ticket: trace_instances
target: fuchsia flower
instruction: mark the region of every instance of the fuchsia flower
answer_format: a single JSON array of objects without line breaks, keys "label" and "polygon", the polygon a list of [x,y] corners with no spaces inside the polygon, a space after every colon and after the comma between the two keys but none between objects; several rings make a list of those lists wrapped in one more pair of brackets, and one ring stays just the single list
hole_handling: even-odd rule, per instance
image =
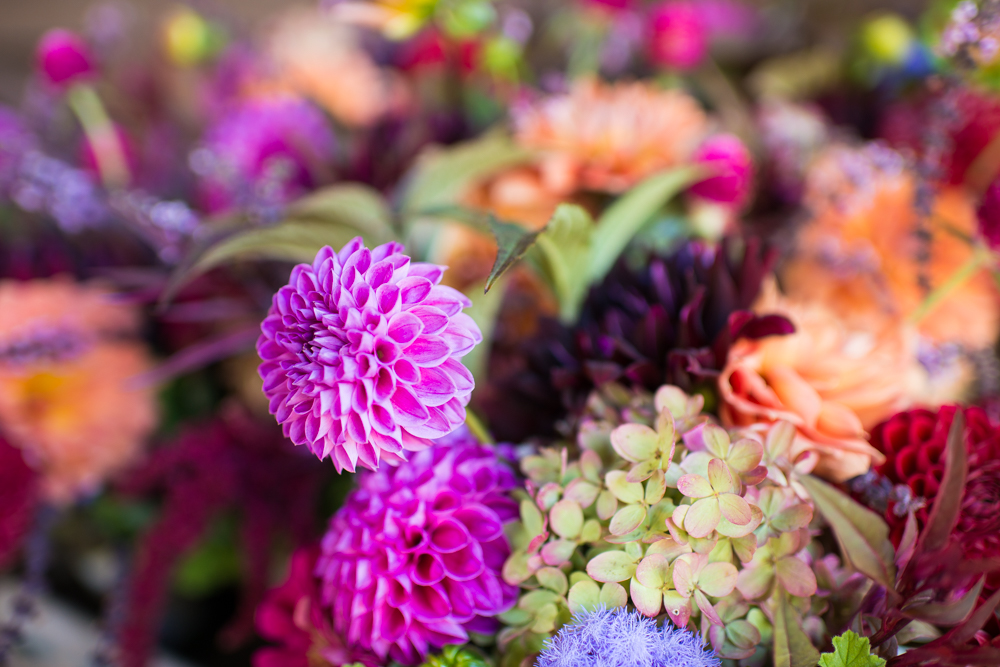
[{"label": "fuchsia flower", "polygon": [[654,6],[648,18],[649,30],[649,49],[650,57],[654,63],[671,69],[688,70],[698,66],[704,58],[708,50],[709,42],[708,28],[697,3],[684,1],[667,1]]},{"label": "fuchsia flower", "polygon": [[517,517],[518,505],[508,494],[518,483],[512,471],[497,459],[494,449],[478,444],[465,429],[414,456],[408,465],[359,475],[358,486],[333,518],[323,542],[317,572],[322,582],[322,600],[331,610],[334,628],[352,647],[363,648],[406,665],[417,665],[433,647],[467,642],[469,632],[492,633],[497,629],[490,618],[509,609],[516,600],[518,590],[502,581],[500,571],[510,551],[502,524]]},{"label": "fuchsia flower", "polygon": [[307,446],[322,459],[330,455],[338,471],[354,471],[358,462],[374,471],[383,457],[393,463],[403,462],[406,451],[418,451],[430,445],[430,439],[446,436],[465,421],[465,409],[474,386],[472,375],[458,360],[483,339],[477,325],[462,309],[472,303],[455,289],[440,285],[444,267],[423,263],[411,263],[400,244],[390,243],[368,250],[359,236],[338,252],[323,247],[312,264],[301,264],[292,271],[290,284],[278,290],[256,346],[262,362],[259,370],[271,411],[294,444]]},{"label": "fuchsia flower", "polygon": [[749,151],[740,139],[730,134],[721,134],[709,138],[696,150],[693,156],[694,161],[704,165],[713,170],[712,175],[692,186],[689,192],[701,198],[738,207],[745,202],[750,193],[753,173],[753,162]]},{"label": "fuchsia flower", "polygon": [[95,70],[94,62],[88,46],[82,38],[73,32],[63,29],[54,29],[47,32],[40,40],[36,54],[38,69],[52,85],[67,86],[80,80],[91,76]]}]

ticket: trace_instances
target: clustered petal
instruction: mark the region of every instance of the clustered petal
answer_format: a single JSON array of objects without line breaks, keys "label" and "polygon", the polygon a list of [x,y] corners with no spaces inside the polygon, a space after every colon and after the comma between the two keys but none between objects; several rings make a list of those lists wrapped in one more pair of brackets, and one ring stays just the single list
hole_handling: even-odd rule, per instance
[{"label": "clustered petal", "polygon": [[260,372],[271,411],[295,445],[306,445],[322,459],[330,455],[338,471],[354,472],[358,462],[374,471],[383,457],[394,464],[404,460],[404,451],[418,451],[430,445],[430,439],[445,436],[465,421],[465,409],[474,386],[472,375],[458,360],[483,339],[477,325],[462,309],[471,305],[467,297],[453,289],[439,284],[444,267],[423,263],[412,263],[399,243],[390,243],[368,250],[359,236],[337,253],[327,246],[320,251],[312,265],[302,264],[293,269],[289,284],[276,293],[256,348],[262,360]]},{"label": "clustered petal", "polygon": [[718,667],[720,661],[704,644],[697,634],[678,628],[669,622],[658,628],[655,621],[637,612],[619,608],[611,610],[600,608],[577,614],[571,624],[565,626],[556,637],[547,641],[545,649],[536,663],[536,667],[699,667]]},{"label": "clustered petal", "polygon": [[322,581],[322,599],[332,614],[333,626],[350,644],[407,665],[419,664],[431,647],[468,642],[468,632],[490,633],[497,629],[490,618],[512,607],[518,590],[501,579],[501,567],[511,551],[502,525],[518,516],[517,504],[508,494],[518,484],[512,471],[499,460],[494,450],[479,444],[464,429],[414,456],[407,465],[359,475],[358,486],[333,518],[323,542],[317,572]]}]

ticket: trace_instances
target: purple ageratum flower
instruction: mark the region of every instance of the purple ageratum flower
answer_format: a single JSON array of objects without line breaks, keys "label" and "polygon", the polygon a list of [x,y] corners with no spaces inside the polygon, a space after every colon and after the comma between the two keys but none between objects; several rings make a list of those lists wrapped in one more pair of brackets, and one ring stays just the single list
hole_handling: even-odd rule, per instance
[{"label": "purple ageratum flower", "polygon": [[94,59],[86,42],[77,34],[65,29],[53,29],[44,34],[39,42],[36,55],[38,69],[51,84],[62,87],[93,76],[95,70]]},{"label": "purple ageratum flower", "polygon": [[695,152],[693,160],[710,168],[713,172],[709,177],[691,186],[690,193],[705,199],[735,206],[741,206],[749,196],[753,177],[753,161],[749,151],[740,139],[730,134],[721,134],[709,138]]},{"label": "purple ageratum flower", "polygon": [[36,147],[37,141],[18,113],[6,106],[0,104],[0,199],[7,196],[12,185],[17,176],[18,169],[24,155]]},{"label": "purple ageratum flower", "polygon": [[237,207],[258,203],[284,204],[306,193],[319,185],[334,156],[335,138],[324,115],[307,101],[292,97],[274,99],[259,99],[244,103],[227,113],[207,131],[199,147],[191,155],[191,165],[200,178],[199,190],[202,206],[211,214]]},{"label": "purple ageratum flower", "polygon": [[696,634],[668,623],[659,628],[655,621],[637,612],[624,609],[609,610],[600,608],[575,615],[572,623],[563,627],[555,637],[546,641],[545,648],[534,667],[719,667],[720,661]]},{"label": "purple ageratum flower", "polygon": [[289,284],[277,291],[256,347],[263,362],[259,370],[271,411],[294,444],[308,446],[320,459],[330,456],[338,470],[354,471],[358,462],[374,471],[382,458],[396,464],[404,460],[404,452],[425,449],[432,439],[448,435],[465,421],[465,409],[474,386],[472,375],[458,360],[483,339],[477,325],[462,309],[472,304],[464,295],[439,283],[445,268],[425,263],[411,263],[400,244],[390,243],[368,250],[359,236],[338,252],[323,247],[312,264],[300,264],[292,272]]},{"label": "purple ageratum flower", "polygon": [[348,645],[373,651],[382,658],[390,657],[403,665],[415,665],[425,658],[430,648],[467,642],[469,632],[489,634],[498,629],[492,617],[514,606],[518,590],[502,581],[501,570],[510,550],[502,525],[518,516],[518,504],[508,493],[519,485],[511,469],[497,458],[494,449],[477,443],[464,428],[414,456],[408,465],[359,475],[358,486],[330,522],[317,567],[323,602],[331,611],[334,629],[347,639]]}]

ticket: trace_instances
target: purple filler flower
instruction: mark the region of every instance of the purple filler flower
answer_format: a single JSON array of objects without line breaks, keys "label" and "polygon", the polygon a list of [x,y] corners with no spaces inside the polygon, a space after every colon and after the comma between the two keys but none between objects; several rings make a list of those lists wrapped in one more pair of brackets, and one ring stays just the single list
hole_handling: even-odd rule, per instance
[{"label": "purple filler flower", "polygon": [[546,641],[545,649],[536,662],[534,667],[719,667],[720,661],[705,645],[698,635],[667,622],[660,628],[655,621],[637,612],[624,609],[609,610],[600,608],[580,613],[553,638]]},{"label": "purple filler flower", "polygon": [[477,325],[462,309],[472,304],[464,295],[439,283],[445,268],[425,263],[411,263],[399,243],[390,243],[368,250],[359,236],[337,253],[327,246],[321,250],[312,264],[300,264],[292,272],[289,284],[277,291],[256,347],[263,362],[259,370],[271,411],[295,445],[306,445],[321,459],[330,456],[338,470],[354,471],[357,462],[375,471],[382,457],[395,464],[404,460],[404,451],[418,451],[430,445],[430,439],[445,436],[462,424],[475,381],[459,360],[483,339]]},{"label": "purple filler flower", "polygon": [[500,572],[510,550],[502,525],[518,516],[518,505],[508,493],[518,485],[513,472],[497,458],[494,449],[478,444],[464,428],[414,456],[408,465],[359,475],[358,486],[330,522],[317,568],[323,603],[329,607],[335,629],[352,647],[366,649],[406,665],[415,665],[425,658],[430,647],[466,643],[469,632],[492,634],[497,628],[491,617],[508,610],[516,601],[517,589],[503,582]]}]

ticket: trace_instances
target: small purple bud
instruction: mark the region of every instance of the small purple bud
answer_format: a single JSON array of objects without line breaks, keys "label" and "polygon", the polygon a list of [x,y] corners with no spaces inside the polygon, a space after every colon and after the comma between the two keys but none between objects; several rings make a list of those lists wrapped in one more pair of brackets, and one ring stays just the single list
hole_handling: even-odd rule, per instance
[{"label": "small purple bud", "polygon": [[649,50],[650,57],[654,63],[671,69],[688,70],[696,67],[703,61],[708,49],[708,28],[696,3],[690,2],[665,2],[654,6],[651,11],[649,18],[650,33]]},{"label": "small purple bud", "polygon": [[739,206],[743,204],[749,195],[753,176],[753,163],[751,155],[742,141],[733,135],[725,134],[709,138],[696,151],[693,157],[695,162],[707,165],[714,170],[714,174],[690,188],[691,193],[701,198],[721,203]]},{"label": "small purple bud", "polygon": [[95,71],[94,61],[87,44],[79,35],[64,29],[52,29],[42,36],[36,53],[38,69],[51,84],[62,87],[90,77]]}]

